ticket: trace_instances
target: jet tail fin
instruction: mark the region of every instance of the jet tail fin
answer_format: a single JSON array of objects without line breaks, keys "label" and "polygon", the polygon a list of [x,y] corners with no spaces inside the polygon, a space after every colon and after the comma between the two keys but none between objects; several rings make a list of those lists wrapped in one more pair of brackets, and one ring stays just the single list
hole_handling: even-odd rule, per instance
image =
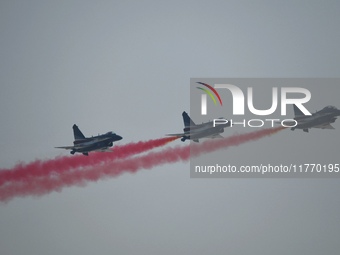
[{"label": "jet tail fin", "polygon": [[304,114],[294,103],[293,105],[295,117],[300,117],[304,116]]},{"label": "jet tail fin", "polygon": [[74,138],[76,140],[85,139],[85,137],[78,127],[78,126],[74,124],[73,126]]},{"label": "jet tail fin", "polygon": [[182,113],[184,125],[186,127],[194,126],[196,125],[185,111]]}]

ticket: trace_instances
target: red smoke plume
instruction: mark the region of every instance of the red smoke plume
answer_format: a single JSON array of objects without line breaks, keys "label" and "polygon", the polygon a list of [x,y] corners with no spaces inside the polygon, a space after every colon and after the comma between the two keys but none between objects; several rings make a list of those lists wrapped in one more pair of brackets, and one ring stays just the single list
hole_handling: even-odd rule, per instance
[{"label": "red smoke plume", "polygon": [[178,138],[176,137],[166,137],[168,138],[163,138],[146,141],[142,141],[135,143],[131,143],[124,145],[116,146],[112,149],[112,153],[91,153],[89,157],[86,157],[82,155],[67,156],[63,156],[48,160],[37,160],[27,164],[19,164],[11,169],[0,170],[0,186],[4,185],[7,182],[13,182],[24,181],[28,178],[37,177],[44,177],[55,173],[60,174],[74,168],[84,167],[104,162],[108,160],[121,159],[162,146]]},{"label": "red smoke plume", "polygon": [[26,196],[31,195],[40,196],[55,191],[61,191],[63,187],[76,185],[80,186],[85,184],[90,181],[96,181],[110,177],[114,177],[124,172],[135,172],[141,169],[149,169],[153,167],[167,163],[173,163],[181,161],[187,161],[191,156],[196,157],[204,153],[207,153],[232,146],[237,146],[243,143],[256,140],[274,134],[283,129],[281,126],[277,128],[265,129],[244,134],[234,135],[230,137],[222,139],[209,140],[199,144],[195,144],[191,146],[179,146],[172,148],[168,148],[158,152],[151,152],[145,155],[124,159],[118,159],[114,155],[111,159],[117,160],[110,160],[107,156],[104,161],[97,160],[96,163],[91,162],[81,164],[82,169],[67,166],[68,172],[63,169],[58,169],[54,175],[47,174],[45,175],[40,172],[38,177],[32,175],[26,176],[25,180],[19,177],[19,180],[12,179],[12,182],[8,182],[0,188],[0,201],[7,201],[17,196]]}]

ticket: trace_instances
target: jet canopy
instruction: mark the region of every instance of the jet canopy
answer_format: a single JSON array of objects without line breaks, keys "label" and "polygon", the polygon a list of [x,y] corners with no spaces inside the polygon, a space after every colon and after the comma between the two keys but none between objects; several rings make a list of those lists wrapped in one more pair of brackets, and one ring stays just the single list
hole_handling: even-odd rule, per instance
[{"label": "jet canopy", "polygon": [[323,109],[326,110],[339,110],[335,107],[330,105],[328,106],[327,106]]}]

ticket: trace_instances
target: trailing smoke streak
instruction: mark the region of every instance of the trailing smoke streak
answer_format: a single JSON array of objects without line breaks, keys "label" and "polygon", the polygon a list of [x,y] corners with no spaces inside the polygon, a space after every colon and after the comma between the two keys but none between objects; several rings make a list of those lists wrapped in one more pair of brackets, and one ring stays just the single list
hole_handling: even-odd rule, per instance
[{"label": "trailing smoke streak", "polygon": [[125,172],[133,173],[141,169],[149,169],[156,166],[168,163],[173,163],[181,161],[187,161],[190,157],[196,157],[202,154],[233,146],[237,146],[243,143],[257,140],[276,133],[284,128],[281,127],[277,128],[266,129],[244,134],[234,135],[227,138],[215,140],[209,140],[199,144],[183,146],[179,146],[172,148],[168,148],[158,152],[151,152],[145,155],[122,160],[108,161],[102,164],[95,166],[88,165],[86,168],[67,172],[53,177],[49,176],[33,179],[28,182],[22,182],[9,184],[0,188],[0,201],[7,201],[18,196],[30,196],[28,195],[40,196],[55,191],[60,191],[65,187],[77,185],[82,186],[91,181],[96,181],[110,177],[115,177]]},{"label": "trailing smoke streak", "polygon": [[90,156],[86,157],[82,155],[66,156],[57,157],[57,158],[49,160],[37,160],[27,164],[19,164],[11,169],[0,170],[0,187],[8,182],[15,182],[28,181],[28,179],[47,176],[55,173],[60,174],[74,168],[85,167],[87,166],[105,162],[109,160],[121,159],[147,151],[164,145],[172,141],[177,139],[177,137],[168,137],[166,138],[154,139],[146,141],[142,141],[134,143],[130,143],[125,145],[116,146],[113,148],[111,153],[103,153],[99,152],[91,153]]},{"label": "trailing smoke streak", "polygon": [[258,131],[241,134],[234,135],[223,139],[216,139],[208,141],[205,141],[201,146],[197,144],[191,145],[190,150],[191,156],[194,157],[198,156],[204,153],[207,153],[215,151],[223,148],[227,148],[231,146],[237,146],[244,143],[253,141],[258,140],[264,137],[272,135],[277,133],[286,128],[281,126],[281,127],[263,129]]}]

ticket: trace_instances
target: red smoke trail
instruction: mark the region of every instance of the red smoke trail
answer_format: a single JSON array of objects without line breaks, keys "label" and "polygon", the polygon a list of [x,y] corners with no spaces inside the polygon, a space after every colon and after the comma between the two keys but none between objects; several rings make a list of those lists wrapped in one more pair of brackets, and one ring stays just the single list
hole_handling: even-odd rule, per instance
[{"label": "red smoke trail", "polygon": [[187,161],[191,156],[196,157],[204,153],[207,153],[232,146],[237,146],[243,143],[257,140],[276,133],[283,129],[282,127],[267,129],[248,133],[236,135],[223,139],[209,140],[199,144],[183,146],[179,146],[172,148],[168,148],[158,152],[151,152],[145,155],[131,158],[105,162],[96,166],[89,165],[83,169],[74,169],[55,176],[49,176],[32,179],[27,182],[23,182],[9,183],[0,188],[0,201],[7,201],[15,197],[32,195],[39,196],[55,191],[60,191],[65,187],[77,185],[81,186],[91,181],[96,181],[107,178],[117,176],[125,172],[135,172],[142,169],[149,169],[156,166],[168,163],[173,163],[181,161]]},{"label": "red smoke trail", "polygon": [[258,140],[266,136],[269,136],[274,134],[286,128],[281,126],[282,127],[271,128],[259,130],[258,131],[235,135],[222,139],[217,139],[204,142],[201,146],[197,144],[191,145],[190,152],[192,157],[195,157],[205,153],[213,152],[222,148],[226,148],[232,146],[237,146],[243,143]]},{"label": "red smoke trail", "polygon": [[71,169],[93,165],[107,161],[130,156],[150,150],[154,148],[162,146],[178,138],[176,137],[168,137],[166,138],[155,139],[147,141],[142,141],[135,143],[131,143],[124,145],[116,146],[112,149],[112,153],[92,153],[87,157],[83,155],[63,156],[48,160],[37,160],[27,164],[19,164],[12,169],[0,170],[0,187],[8,182],[20,181],[24,181],[30,178],[42,177],[57,173],[60,174]]}]

